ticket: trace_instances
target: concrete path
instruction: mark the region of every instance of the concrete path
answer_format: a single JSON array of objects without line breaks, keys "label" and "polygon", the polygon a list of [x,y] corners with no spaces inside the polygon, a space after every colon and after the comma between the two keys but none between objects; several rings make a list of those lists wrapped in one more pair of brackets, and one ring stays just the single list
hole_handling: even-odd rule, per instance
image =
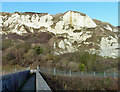
[{"label": "concrete path", "polygon": [[43,90],[43,91],[48,90],[46,91],[53,92],[51,90],[43,78],[39,72],[39,70],[37,70],[36,73],[36,90],[38,90],[38,91],[39,92],[39,90]]},{"label": "concrete path", "polygon": [[21,92],[26,91],[30,91],[35,92],[36,88],[35,90],[35,74],[32,74],[30,77],[23,86],[21,90],[19,91]]}]

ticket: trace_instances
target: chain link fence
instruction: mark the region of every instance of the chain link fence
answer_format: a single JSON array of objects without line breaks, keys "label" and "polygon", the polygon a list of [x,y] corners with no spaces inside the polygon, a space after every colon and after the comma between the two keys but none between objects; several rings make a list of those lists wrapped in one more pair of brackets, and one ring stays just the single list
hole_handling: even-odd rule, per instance
[{"label": "chain link fence", "polygon": [[[72,76],[90,76],[103,77],[113,77],[117,78],[118,77],[118,73],[116,72],[94,72],[96,71],[87,72],[83,71],[77,72],[69,70],[61,70],[54,68],[45,68],[41,67],[39,68],[41,73],[45,73],[53,75],[59,75]],[[14,70],[6,72],[7,71],[2,71],[2,75],[4,75],[18,72],[28,70],[30,70],[30,67],[26,67],[28,68],[19,69],[15,68]]]},{"label": "chain link fence", "polygon": [[90,76],[103,77],[112,77],[117,78],[118,77],[118,73],[114,72],[110,72],[112,73],[109,72],[110,73],[107,72],[93,72],[95,71],[87,72],[83,71],[79,72],[77,72],[69,70],[70,71],[64,70],[59,70],[55,68],[54,69],[52,68],[40,68],[42,67],[39,68],[41,73],[45,73],[53,75],[59,75],[72,76]]}]

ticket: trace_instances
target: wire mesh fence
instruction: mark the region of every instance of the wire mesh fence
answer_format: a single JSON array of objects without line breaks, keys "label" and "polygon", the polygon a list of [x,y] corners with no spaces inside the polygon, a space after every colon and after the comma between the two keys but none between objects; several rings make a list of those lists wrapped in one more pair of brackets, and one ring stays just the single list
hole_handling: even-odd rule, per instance
[{"label": "wire mesh fence", "polygon": [[[118,73],[116,72],[104,72],[106,71],[102,72],[97,72],[93,71],[89,72],[81,71],[80,72],[68,70],[62,70],[54,68],[45,68],[41,67],[39,68],[41,73],[45,73],[53,75],[59,75],[72,76],[90,76],[103,77],[113,77],[117,78],[118,77]],[[4,75],[18,72],[28,70],[30,70],[30,67],[28,67],[26,68],[19,69],[15,68],[14,70],[6,72],[4,71],[2,71],[2,75]]]},{"label": "wire mesh fence", "polygon": [[39,68],[41,73],[45,73],[53,75],[60,75],[73,76],[90,76],[103,77],[113,77],[117,78],[118,77],[118,73],[114,72],[94,72],[96,71],[87,72],[83,71],[77,72],[69,70],[70,71],[66,70],[59,70],[55,68],[40,68],[42,67]]}]

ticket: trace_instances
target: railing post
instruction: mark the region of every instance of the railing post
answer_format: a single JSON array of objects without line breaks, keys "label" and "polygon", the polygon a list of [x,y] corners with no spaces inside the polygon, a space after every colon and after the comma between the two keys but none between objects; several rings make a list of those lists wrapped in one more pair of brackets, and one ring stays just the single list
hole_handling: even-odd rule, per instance
[{"label": "railing post", "polygon": [[116,78],[116,72],[114,72],[114,78]]},{"label": "railing post", "polygon": [[15,72],[17,72],[17,69],[15,67]]},{"label": "railing post", "polygon": [[95,71],[94,72],[94,76],[96,76]]},{"label": "railing post", "polygon": [[28,67],[28,70],[30,70],[30,67]]},{"label": "railing post", "polygon": [[82,77],[83,75],[83,70],[82,72]]},{"label": "railing post", "polygon": [[70,71],[70,77],[71,75],[71,69]]},{"label": "railing post", "polygon": [[2,75],[6,74],[4,73],[6,72],[2,71]]},{"label": "railing post", "polygon": [[56,74],[56,70],[54,66],[54,77]]},{"label": "railing post", "polygon": [[38,71],[39,70],[39,66],[37,66]]},{"label": "railing post", "polygon": [[106,77],[106,74],[104,70],[104,77]]}]

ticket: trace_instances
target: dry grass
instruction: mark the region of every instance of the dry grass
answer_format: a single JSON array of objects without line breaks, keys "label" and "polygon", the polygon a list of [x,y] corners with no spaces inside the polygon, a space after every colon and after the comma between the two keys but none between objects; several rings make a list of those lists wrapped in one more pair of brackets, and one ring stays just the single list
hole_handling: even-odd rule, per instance
[{"label": "dry grass", "polygon": [[72,76],[73,77],[67,76],[56,76],[45,74],[43,74],[44,78],[50,87],[53,91],[54,92],[56,92],[58,90],[69,90],[67,91],[74,90],[118,90],[118,81],[117,77],[115,80],[115,78],[107,77],[86,77]]}]

